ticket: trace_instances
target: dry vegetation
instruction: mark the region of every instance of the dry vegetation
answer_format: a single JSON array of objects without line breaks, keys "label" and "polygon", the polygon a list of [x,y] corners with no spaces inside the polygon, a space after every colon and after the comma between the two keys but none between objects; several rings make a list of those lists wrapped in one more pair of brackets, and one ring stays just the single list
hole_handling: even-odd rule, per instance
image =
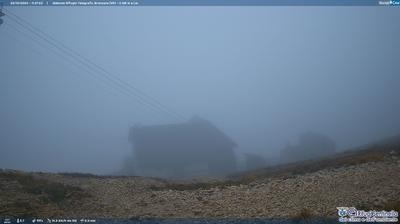
[{"label": "dry vegetation", "polygon": [[63,201],[74,196],[89,196],[78,187],[66,185],[59,183],[53,182],[43,179],[39,179],[35,178],[31,175],[25,173],[13,172],[0,172],[0,181],[14,181],[18,182],[24,192],[29,193],[35,195],[40,195],[42,200],[47,201],[58,203]]},{"label": "dry vegetation", "polygon": [[256,180],[260,178],[273,178],[271,177],[289,178],[295,175],[300,175],[315,172],[324,169],[331,169],[361,164],[369,162],[376,162],[384,160],[385,156],[389,155],[391,151],[399,152],[400,151],[399,147],[395,146],[396,147],[390,147],[390,150],[379,150],[374,147],[369,148],[361,151],[350,151],[338,154],[336,156],[317,160],[311,160],[298,162],[287,164],[256,170],[245,172],[240,174],[232,175],[231,178],[235,180],[239,180],[241,182],[251,182]]},{"label": "dry vegetation", "polygon": [[377,162],[382,161],[388,156],[392,153],[400,154],[400,144],[396,143],[391,144],[375,145],[369,145],[363,148],[344,152],[331,157],[317,160],[309,160],[259,169],[240,173],[231,175],[225,180],[218,180],[202,182],[203,181],[193,182],[166,182],[166,184],[162,186],[153,186],[151,190],[163,190],[168,189],[181,191],[201,189],[205,190],[217,187],[221,188],[225,188],[229,186],[235,186],[243,184],[248,184],[256,181],[260,179],[271,178],[282,178],[284,179],[291,178],[297,175],[301,175],[314,172],[325,169],[332,169],[362,164],[370,162]]},{"label": "dry vegetation", "polygon": [[400,180],[398,176],[400,169],[400,145],[398,141],[390,144],[370,145],[359,151],[355,150],[342,153],[335,156],[314,161],[307,161],[266,168],[232,175],[222,180],[192,181],[165,180],[155,178],[112,176],[99,176],[90,174],[72,173],[51,174],[47,173],[27,173],[0,169],[0,217],[9,216],[30,217],[34,216],[49,217],[82,217],[147,218],[151,217],[166,218],[244,218],[276,217],[291,218],[306,223],[311,219],[322,217],[336,217],[336,206],[354,206],[360,209],[371,210],[371,209],[400,210]]},{"label": "dry vegetation", "polygon": [[62,213],[60,209],[71,202],[80,198],[86,198],[90,197],[89,193],[76,186],[72,186],[36,177],[38,174],[24,173],[17,171],[4,170],[0,172],[0,214],[5,216],[26,217],[34,217],[42,214],[53,215]]},{"label": "dry vegetation", "polygon": [[315,216],[310,209],[302,208],[304,209],[302,209],[294,216],[293,217],[294,220],[308,220],[314,217],[315,217]]}]

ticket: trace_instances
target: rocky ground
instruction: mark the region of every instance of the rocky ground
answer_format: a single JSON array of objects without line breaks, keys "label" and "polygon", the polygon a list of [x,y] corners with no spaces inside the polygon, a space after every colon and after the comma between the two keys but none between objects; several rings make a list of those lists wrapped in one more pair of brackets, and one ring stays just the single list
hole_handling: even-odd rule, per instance
[{"label": "rocky ground", "polygon": [[177,181],[138,177],[110,177],[80,174],[28,173],[3,169],[0,173],[0,216],[64,217],[129,218],[141,217],[186,218],[216,217],[220,218],[281,217],[296,218],[319,217],[336,217],[336,206],[353,206],[364,209],[399,209],[400,187],[400,149],[398,145],[373,147],[366,150],[341,154],[334,157],[316,161],[310,161],[259,170],[235,175],[221,181]]}]

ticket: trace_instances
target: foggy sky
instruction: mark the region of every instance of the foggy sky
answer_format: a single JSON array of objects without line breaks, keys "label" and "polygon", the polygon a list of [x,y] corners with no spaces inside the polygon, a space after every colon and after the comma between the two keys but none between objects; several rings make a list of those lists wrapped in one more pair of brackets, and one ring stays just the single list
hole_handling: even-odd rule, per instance
[{"label": "foggy sky", "polygon": [[[299,134],[309,131],[320,132],[335,140],[339,149],[352,147],[400,133],[400,62],[400,13],[396,7],[133,7],[129,8],[115,7],[34,7],[28,8],[18,7],[9,9],[104,68],[189,118],[196,115],[209,120],[235,140],[238,145],[237,152],[258,153],[273,159],[287,142],[294,142]],[[0,167],[27,170],[110,173],[119,169],[124,157],[132,152],[128,139],[128,128],[137,123],[144,125],[172,123],[177,121],[162,113],[155,113],[108,85],[94,79],[83,70],[72,65],[13,29],[24,30],[5,17],[0,30]]]}]

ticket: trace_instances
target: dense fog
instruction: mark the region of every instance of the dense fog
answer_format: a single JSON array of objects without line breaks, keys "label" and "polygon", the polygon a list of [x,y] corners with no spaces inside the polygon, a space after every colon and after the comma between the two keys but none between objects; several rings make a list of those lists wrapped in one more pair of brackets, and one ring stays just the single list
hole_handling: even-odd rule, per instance
[{"label": "dense fog", "polygon": [[[281,151],[312,145],[308,139],[317,139],[316,147],[323,145],[333,152],[358,146],[400,133],[400,62],[400,15],[396,9],[389,7],[145,7],[122,8],[118,7],[69,8],[59,7],[18,8],[6,7],[12,12],[106,70],[115,77],[162,104],[164,109],[148,106],[148,101],[133,96],[110,81],[87,71],[82,64],[69,62],[68,55],[34,35],[6,16],[0,30],[0,168],[58,172],[87,172],[99,174],[118,174],[127,167],[136,168],[136,164],[150,165],[152,152],[145,147],[162,151],[164,158],[176,158],[176,164],[180,163],[179,154],[186,153],[195,158],[215,158],[215,164],[227,162],[231,148],[237,161],[237,170],[255,168],[287,161],[283,159]],[[138,162],[133,148],[134,142],[144,148],[143,160]],[[223,153],[213,151],[205,142],[210,142],[217,148],[227,148]],[[174,149],[189,147],[193,154]],[[247,159],[252,162],[246,166],[240,162]]]}]

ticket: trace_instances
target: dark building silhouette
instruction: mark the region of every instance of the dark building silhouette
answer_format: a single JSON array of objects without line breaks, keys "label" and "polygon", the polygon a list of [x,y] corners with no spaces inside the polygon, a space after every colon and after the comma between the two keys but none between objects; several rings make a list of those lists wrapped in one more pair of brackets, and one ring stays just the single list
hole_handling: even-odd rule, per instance
[{"label": "dark building silhouette", "polygon": [[246,170],[252,170],[264,167],[268,166],[267,165],[267,163],[266,159],[259,155],[247,153],[245,155],[245,160]]},{"label": "dark building silhouette", "polygon": [[148,170],[164,172],[168,172],[173,176],[178,177],[192,175],[187,169],[196,165],[205,168],[207,175],[216,176],[224,175],[235,171],[236,167],[236,161],[233,149],[236,145],[232,140],[208,121],[200,118],[194,118],[185,123],[149,126],[135,126],[130,129],[130,141],[132,142],[135,154],[137,170],[144,171]]},{"label": "dark building silhouette", "polygon": [[300,135],[298,145],[288,145],[281,150],[281,162],[292,162],[302,160],[315,159],[334,154],[336,149],[336,145],[334,141],[327,136],[317,133],[310,132]]}]

